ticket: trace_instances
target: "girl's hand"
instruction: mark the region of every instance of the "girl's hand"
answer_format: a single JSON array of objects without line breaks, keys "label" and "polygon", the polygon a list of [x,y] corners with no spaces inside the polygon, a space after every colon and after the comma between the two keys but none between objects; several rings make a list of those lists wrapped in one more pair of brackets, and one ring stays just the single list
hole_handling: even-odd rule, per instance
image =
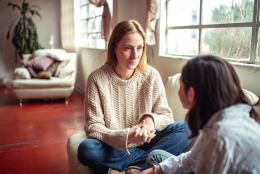
[{"label": "girl's hand", "polygon": [[[155,168],[150,168],[148,169],[147,169],[141,172],[140,174],[155,174],[154,169]],[[156,166],[156,168],[157,174],[163,174],[163,172],[160,166]]]},{"label": "girl's hand", "polygon": [[142,122],[137,125],[132,127],[133,128],[130,128],[128,135],[128,144],[135,143],[139,144],[140,143],[144,142],[145,144],[145,142],[149,143],[151,140],[151,139],[155,137],[155,131],[154,129],[152,130],[146,126],[146,122],[144,119]]}]

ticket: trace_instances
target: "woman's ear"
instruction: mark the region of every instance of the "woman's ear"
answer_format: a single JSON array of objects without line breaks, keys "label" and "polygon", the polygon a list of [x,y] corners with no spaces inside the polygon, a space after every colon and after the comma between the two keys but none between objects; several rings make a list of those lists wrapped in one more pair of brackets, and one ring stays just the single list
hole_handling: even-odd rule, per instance
[{"label": "woman's ear", "polygon": [[188,98],[189,102],[193,103],[195,98],[195,91],[193,87],[190,87],[187,94],[188,96]]}]

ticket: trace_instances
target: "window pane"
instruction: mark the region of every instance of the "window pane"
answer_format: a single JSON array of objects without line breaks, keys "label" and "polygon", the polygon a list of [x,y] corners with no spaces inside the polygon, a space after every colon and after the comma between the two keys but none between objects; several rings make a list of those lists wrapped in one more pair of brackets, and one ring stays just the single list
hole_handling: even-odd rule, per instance
[{"label": "window pane", "polygon": [[101,39],[101,34],[99,34],[101,33],[97,34],[97,38],[96,42],[97,42],[96,48],[105,49],[105,41],[102,37]]},{"label": "window pane", "polygon": [[81,19],[80,8],[75,8],[74,11],[74,21],[80,21]]},{"label": "window pane", "polygon": [[95,30],[95,22],[94,18],[92,18],[88,20],[88,32],[94,32]]},{"label": "window pane", "polygon": [[181,0],[183,1],[177,0],[172,0],[168,2],[167,11],[167,23],[169,27],[172,26],[177,26],[194,25],[198,25],[199,23],[199,16],[200,0]]},{"label": "window pane", "polygon": [[92,4],[89,4],[89,9],[88,16],[91,17],[95,16],[95,11],[96,7]]},{"label": "window pane", "polygon": [[81,33],[87,33],[88,32],[87,27],[87,20],[82,20],[81,23]]},{"label": "window pane", "polygon": [[201,42],[202,50],[202,54],[213,54],[219,56],[223,58],[232,58],[240,60],[249,60],[251,48],[251,37],[252,29],[249,27],[241,27],[237,28],[226,28],[206,29],[202,29],[202,44]]},{"label": "window pane", "polygon": [[[260,59],[260,42],[259,44],[260,40],[260,33],[259,31],[258,34],[258,39],[257,48],[256,52],[257,51],[256,53],[257,57],[256,55],[256,61],[258,61],[259,63]],[[260,31],[260,27],[259,30]]]},{"label": "window pane", "polygon": [[88,38],[87,40],[88,37],[87,36],[89,35],[85,34],[80,35],[82,36],[80,39],[80,43],[77,43],[81,46],[86,47],[88,44]]},{"label": "window pane", "polygon": [[74,8],[76,8],[80,7],[80,0],[74,0]]},{"label": "window pane", "polygon": [[81,19],[86,19],[88,17],[87,12],[87,6],[83,6],[82,8],[81,6]]},{"label": "window pane", "polygon": [[97,47],[96,46],[96,34],[89,34],[88,37],[88,47],[93,48]]},{"label": "window pane", "polygon": [[88,0],[80,0],[80,5],[83,5],[87,4]]},{"label": "window pane", "polygon": [[103,11],[103,6],[99,7],[96,7],[96,16],[101,15],[102,15]]},{"label": "window pane", "polygon": [[95,20],[95,30],[96,32],[100,32],[101,30],[101,21],[102,17],[100,16],[98,17],[96,17]]},{"label": "window pane", "polygon": [[208,24],[229,23],[250,22],[252,22],[253,18],[253,12],[254,0],[219,0],[215,1],[211,0],[203,0],[202,19],[202,24]]},{"label": "window pane", "polygon": [[198,29],[181,29],[177,30],[168,30],[167,42],[168,50],[167,54],[171,54],[190,55],[194,55],[198,54]]}]

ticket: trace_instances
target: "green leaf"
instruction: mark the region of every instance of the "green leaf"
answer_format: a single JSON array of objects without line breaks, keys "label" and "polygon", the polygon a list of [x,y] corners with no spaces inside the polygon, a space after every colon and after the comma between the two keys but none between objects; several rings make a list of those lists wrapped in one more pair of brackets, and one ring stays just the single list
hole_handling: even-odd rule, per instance
[{"label": "green leaf", "polygon": [[28,3],[24,3],[22,4],[23,12],[26,12],[28,8],[29,4]]},{"label": "green leaf", "polygon": [[42,18],[42,17],[37,10],[30,10],[32,16],[36,14],[39,18],[40,17],[41,20]]},{"label": "green leaf", "polygon": [[34,10],[30,10],[32,16],[35,14]]},{"label": "green leaf", "polygon": [[8,38],[9,40],[10,30],[8,30],[7,36],[7,40]]},{"label": "green leaf", "polygon": [[21,8],[17,5],[12,3],[8,3],[7,7],[8,6],[12,6],[14,8],[12,9],[18,8],[21,12]]}]

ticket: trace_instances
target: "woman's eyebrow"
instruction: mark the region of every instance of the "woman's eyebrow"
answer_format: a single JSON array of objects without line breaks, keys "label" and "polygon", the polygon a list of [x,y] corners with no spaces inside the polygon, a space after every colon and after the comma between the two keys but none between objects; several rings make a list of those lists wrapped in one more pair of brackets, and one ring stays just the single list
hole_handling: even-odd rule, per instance
[{"label": "woman's eyebrow", "polygon": [[[126,44],[122,46],[126,46],[135,47],[129,44]],[[143,44],[141,44],[136,47],[144,46],[143,45]]]}]

